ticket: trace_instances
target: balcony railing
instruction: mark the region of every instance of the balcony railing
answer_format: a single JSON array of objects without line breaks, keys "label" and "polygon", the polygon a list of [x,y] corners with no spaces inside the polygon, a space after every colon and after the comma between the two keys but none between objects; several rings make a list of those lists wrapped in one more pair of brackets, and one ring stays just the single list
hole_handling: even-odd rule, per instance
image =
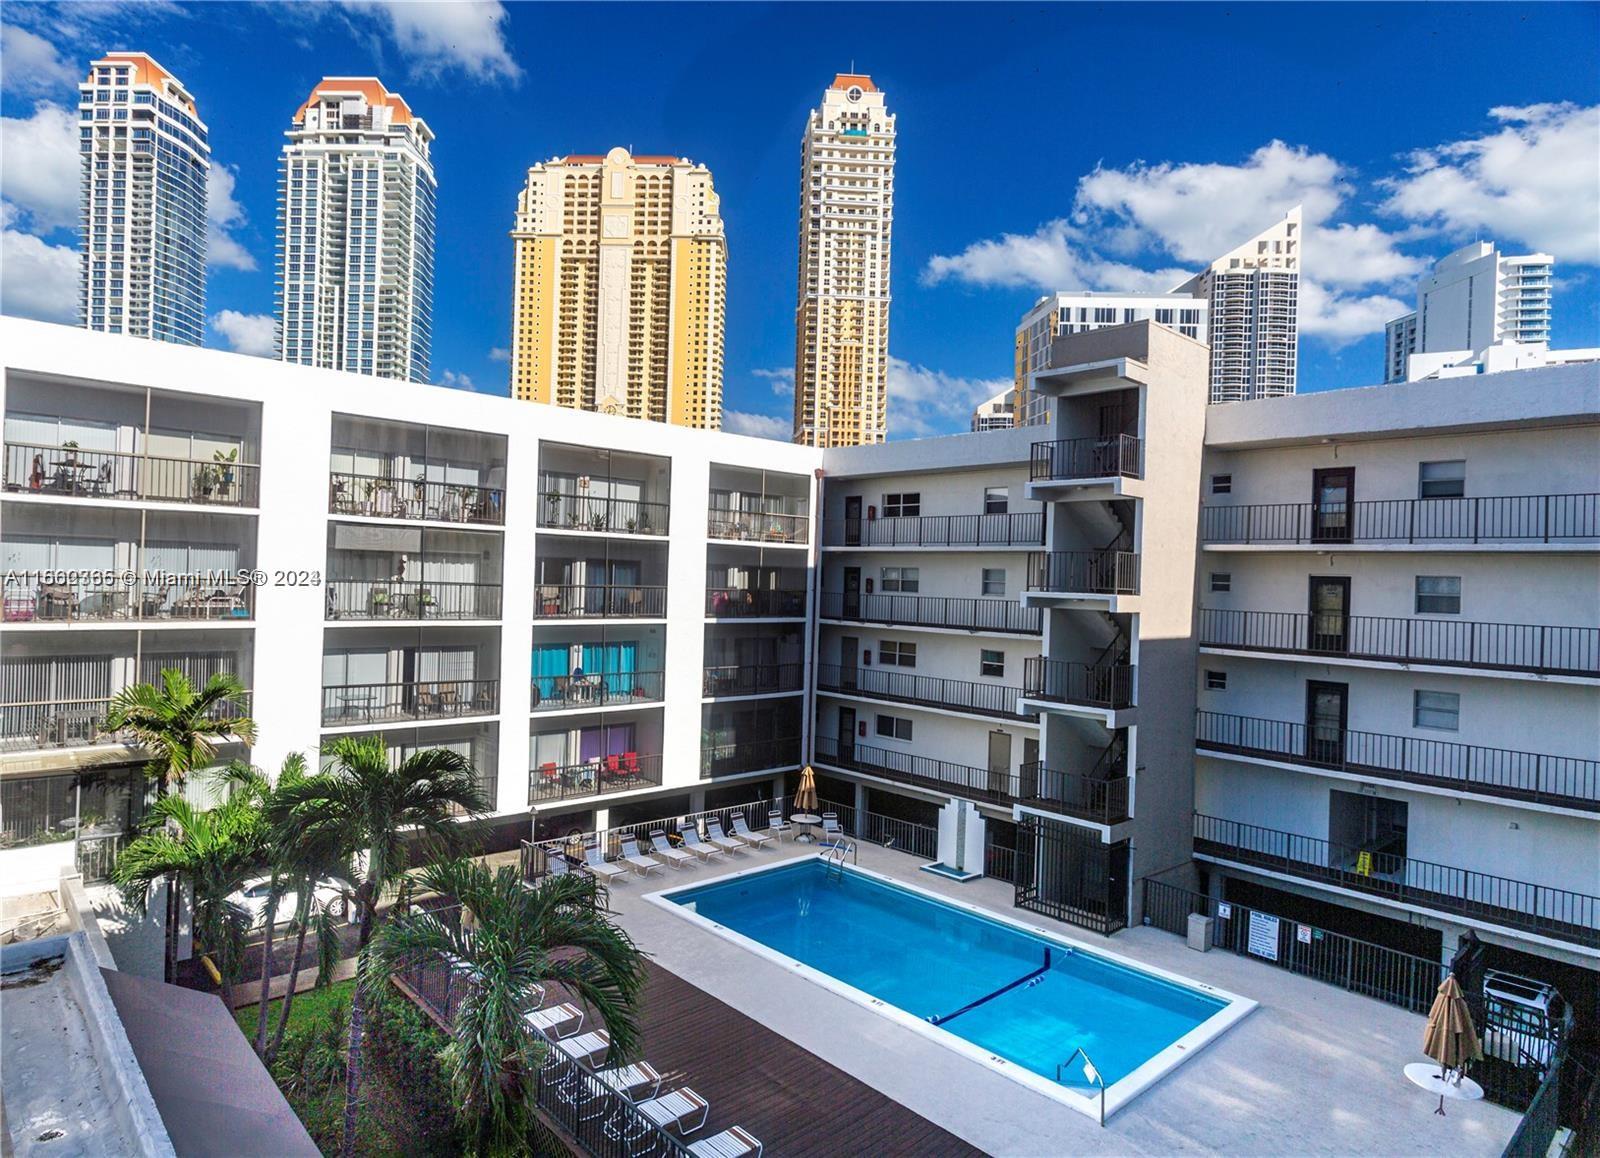
[{"label": "balcony railing", "polygon": [[528,802],[534,804],[557,800],[598,795],[660,785],[662,781],[662,756],[658,754],[642,754],[627,752],[573,764],[543,763],[530,770]]},{"label": "balcony railing", "polygon": [[1201,855],[1285,873],[1349,890],[1587,946],[1600,946],[1600,897],[1356,847],[1197,813],[1195,817],[1195,853]]},{"label": "balcony railing", "polygon": [[800,762],[801,738],[789,737],[726,743],[702,747],[701,776],[706,778],[798,766]]},{"label": "balcony railing", "polygon": [[325,727],[412,720],[427,720],[495,714],[498,710],[498,680],[467,679],[461,680],[323,686],[322,721]]},{"label": "balcony railing", "polygon": [[531,711],[561,711],[579,708],[606,707],[620,708],[661,702],[664,697],[664,673],[661,669],[623,673],[588,673],[578,678],[569,675],[532,677],[531,686]]},{"label": "balcony railing", "polygon": [[1202,509],[1201,538],[1206,543],[1283,544],[1368,542],[1426,543],[1496,543],[1580,541],[1600,539],[1600,493],[1385,500],[1330,504],[1290,503],[1206,507]]},{"label": "balcony railing", "polygon": [[1134,665],[1124,664],[1090,664],[1078,662],[1053,660],[1042,657],[1030,657],[1025,660],[1023,694],[1029,698],[1076,705],[1115,709],[1133,706]]},{"label": "balcony railing", "polygon": [[1017,712],[1017,702],[1024,689],[1018,687],[924,676],[872,667],[842,667],[836,664],[818,664],[817,669],[817,685],[820,690],[935,708],[947,709],[1007,718],[1027,718]]},{"label": "balcony railing", "polygon": [[921,546],[934,547],[983,546],[1027,546],[1043,544],[1044,520],[1043,511],[1010,513],[880,517],[865,519],[827,519],[824,524],[824,544],[829,546],[870,547]]},{"label": "balcony railing", "polygon": [[809,531],[809,516],[802,514],[746,512],[717,509],[708,510],[707,535],[711,539],[789,544],[803,544],[807,542]]},{"label": "balcony railing", "polygon": [[1030,456],[1030,479],[1034,481],[1066,481],[1119,477],[1143,478],[1142,439],[1127,435],[1118,435],[1110,438],[1083,438],[1036,442],[1032,444]]},{"label": "balcony railing", "polygon": [[1137,594],[1139,590],[1140,558],[1137,553],[1124,551],[1054,551],[1029,554],[1027,585],[1030,591],[1072,594]]},{"label": "balcony railing", "polygon": [[[104,726],[112,697],[101,698],[40,700],[0,704],[0,750],[13,752],[132,742],[130,733],[110,731]],[[212,714],[214,719],[238,718],[250,712],[247,696],[242,702],[219,705]]]},{"label": "balcony railing", "polygon": [[1202,646],[1221,648],[1531,672],[1543,674],[1600,675],[1600,628],[1498,623],[1393,617],[1343,617],[1294,613],[1200,609],[1198,638]]},{"label": "balcony railing", "polygon": [[504,493],[501,489],[478,486],[338,472],[330,472],[329,512],[335,514],[388,518],[402,520],[430,520],[455,523],[501,525],[505,522]]},{"label": "balcony railing", "polygon": [[803,690],[803,663],[782,663],[766,665],[725,665],[705,666],[703,673],[703,695],[707,697],[729,697],[794,692]]},{"label": "balcony railing", "polygon": [[1197,715],[1196,745],[1203,750],[1264,758],[1315,768],[1347,772],[1366,777],[1442,787],[1487,796],[1600,811],[1600,760],[1482,747],[1425,738],[1343,730],[1310,729],[1298,723],[1199,711]]},{"label": "balcony railing", "polygon": [[1019,602],[997,598],[945,597],[896,594],[867,594],[824,591],[821,596],[821,618],[884,624],[937,627],[1021,634],[1039,634],[1042,629],[1042,609],[1022,606]]},{"label": "balcony railing", "polygon": [[346,579],[333,579],[328,582],[327,618],[344,620],[499,619],[501,614],[501,585],[456,582]]},{"label": "balcony railing", "polygon": [[140,500],[228,507],[257,507],[259,500],[259,465],[209,459],[168,458],[131,453],[9,442],[5,443],[4,489],[8,492],[64,497],[135,501]]},{"label": "balcony railing", "polygon": [[54,573],[18,573],[8,577],[4,598],[4,621],[8,623],[40,622],[59,623],[129,621],[145,622],[253,619],[254,585],[234,582],[232,575],[200,576],[139,575],[131,571],[126,574],[133,582],[53,582]]},{"label": "balcony railing", "polygon": [[708,588],[706,594],[706,616],[717,618],[801,618],[805,616],[806,594],[805,589],[764,590],[736,588]]},{"label": "balcony railing", "polygon": [[666,609],[666,587],[629,585],[541,585],[536,589],[534,618],[664,618]]},{"label": "balcony railing", "polygon": [[564,493],[546,490],[541,496],[539,512],[539,525],[543,527],[595,532],[664,536],[668,534],[670,507],[667,503],[604,496]]}]

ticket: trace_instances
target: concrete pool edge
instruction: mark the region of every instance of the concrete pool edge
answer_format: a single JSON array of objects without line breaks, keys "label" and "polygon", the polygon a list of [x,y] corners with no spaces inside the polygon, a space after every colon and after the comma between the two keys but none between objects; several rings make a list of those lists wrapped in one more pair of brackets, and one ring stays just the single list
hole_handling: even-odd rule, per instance
[{"label": "concrete pool edge", "polygon": [[[1100,1094],[1077,1092],[815,968],[779,952],[735,930],[703,916],[671,898],[675,896],[815,861],[817,856],[797,856],[643,894],[642,899],[684,919],[818,987],[866,1009],[1043,1096],[1098,1121],[1101,1110]],[[1225,1033],[1259,1006],[1255,1000],[983,907],[941,895],[864,867],[847,866],[845,870],[886,886],[1044,940],[1225,1003],[1222,1008],[1105,1089],[1106,1120]]]}]

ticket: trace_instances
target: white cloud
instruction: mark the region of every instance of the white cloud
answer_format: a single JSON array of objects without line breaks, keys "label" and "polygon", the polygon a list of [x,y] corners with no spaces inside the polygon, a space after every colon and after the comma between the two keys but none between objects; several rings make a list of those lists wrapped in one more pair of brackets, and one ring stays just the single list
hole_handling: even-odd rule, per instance
[{"label": "white cloud", "polygon": [[57,105],[41,101],[28,118],[0,117],[0,195],[28,217],[33,231],[43,233],[60,228],[75,228],[78,224],[81,171],[77,124],[74,115]]},{"label": "white cloud", "polygon": [[1013,385],[1010,378],[979,379],[962,377],[931,369],[891,356],[888,377],[888,427],[893,437],[918,437],[969,429],[972,410],[979,404]]},{"label": "white cloud", "polygon": [[1383,294],[1354,294],[1326,287],[1318,280],[1303,276],[1300,281],[1298,296],[1300,333],[1319,337],[1329,346],[1337,348],[1382,332],[1386,322],[1411,310],[1414,304]]},{"label": "white cloud", "polygon": [[343,7],[352,12],[369,16],[385,30],[408,61],[412,76],[436,79],[457,71],[479,82],[518,81],[523,73],[511,56],[504,35],[510,14],[498,0],[344,0]]},{"label": "white cloud", "polygon": [[232,310],[222,310],[210,318],[210,328],[224,339],[231,350],[245,354],[271,358],[276,352],[275,321],[273,315],[259,314],[247,314]]},{"label": "white cloud", "polygon": [[792,423],[788,417],[764,415],[744,411],[724,410],[722,417],[722,430],[729,433],[786,441],[792,436]]},{"label": "white cloud", "polygon": [[1438,227],[1460,237],[1479,231],[1497,241],[1526,244],[1563,260],[1592,265],[1600,261],[1600,135],[1600,107],[1560,103],[1490,109],[1490,116],[1501,125],[1499,131],[1412,153],[1406,175],[1382,183],[1390,194],[1382,209],[1411,221]]},{"label": "white cloud", "polygon": [[756,369],[751,371],[753,376],[768,381],[773,394],[782,397],[793,397],[795,388],[794,379],[794,370],[791,366],[786,368]]},{"label": "white cloud", "polygon": [[258,268],[255,258],[229,231],[243,224],[246,217],[244,209],[235,198],[236,169],[214,161],[208,173],[207,192],[207,263],[208,267],[229,268],[249,271]]},{"label": "white cloud", "polygon": [[488,356],[490,361],[499,362],[509,362],[510,358],[510,353],[509,349],[502,347],[493,347],[489,352]]},{"label": "white cloud", "polygon": [[16,25],[6,24],[0,27],[0,55],[4,58],[6,86],[14,93],[31,95],[48,93],[64,88],[73,88],[85,74],[60,58],[54,44],[45,38]]},{"label": "white cloud", "polygon": [[77,321],[79,271],[79,257],[74,247],[51,245],[33,235],[6,228],[0,234],[0,264],[5,274],[0,280],[0,312],[47,321],[73,323]]},{"label": "white cloud", "polygon": [[475,391],[476,387],[469,375],[445,369],[440,371],[435,384],[448,388]]}]

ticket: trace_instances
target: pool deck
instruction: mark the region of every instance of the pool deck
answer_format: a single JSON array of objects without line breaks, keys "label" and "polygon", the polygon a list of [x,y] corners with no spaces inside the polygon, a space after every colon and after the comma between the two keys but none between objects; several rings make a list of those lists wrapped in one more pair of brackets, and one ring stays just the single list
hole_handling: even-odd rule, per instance
[{"label": "pool deck", "polygon": [[[860,864],[894,879],[1045,928],[1064,937],[1254,999],[1260,1007],[1129,1104],[1102,1130],[1094,1121],[914,1031],[895,1024],[645,899],[644,894],[815,853],[786,841],[779,850],[752,851],[709,866],[665,871],[612,888],[612,901],[622,924],[661,967],[981,1150],[994,1155],[1163,1154],[1225,1152],[1229,1154],[1498,1155],[1516,1127],[1517,1115],[1488,1103],[1450,1103],[1446,1118],[1433,1113],[1437,1101],[1407,1082],[1401,1068],[1420,1059],[1424,1017],[1224,951],[1193,952],[1179,936],[1137,927],[1107,939],[1013,907],[1011,885],[988,879],[962,884],[921,872],[916,858],[867,844],[860,848]],[[762,1040],[741,1041],[737,1025],[728,1025],[702,1043],[708,1058],[741,1057]],[[810,1139],[763,1137],[774,1156],[806,1149]],[[822,1098],[812,1104],[816,1132],[830,1134],[830,1108]],[[832,1144],[859,1153],[847,1131],[832,1134]],[[697,1067],[686,1059],[686,1078]]]}]

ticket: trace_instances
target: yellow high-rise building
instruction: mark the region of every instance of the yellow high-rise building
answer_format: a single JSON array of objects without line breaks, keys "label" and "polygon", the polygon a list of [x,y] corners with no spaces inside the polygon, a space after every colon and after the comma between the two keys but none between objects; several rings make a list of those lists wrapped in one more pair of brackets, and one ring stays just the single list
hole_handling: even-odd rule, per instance
[{"label": "yellow high-rise building", "polygon": [[620,147],[604,155],[569,155],[531,167],[519,201],[513,237],[515,250],[511,391],[515,398],[716,430],[721,424],[727,245],[711,174],[704,166],[671,156],[633,156]]}]

